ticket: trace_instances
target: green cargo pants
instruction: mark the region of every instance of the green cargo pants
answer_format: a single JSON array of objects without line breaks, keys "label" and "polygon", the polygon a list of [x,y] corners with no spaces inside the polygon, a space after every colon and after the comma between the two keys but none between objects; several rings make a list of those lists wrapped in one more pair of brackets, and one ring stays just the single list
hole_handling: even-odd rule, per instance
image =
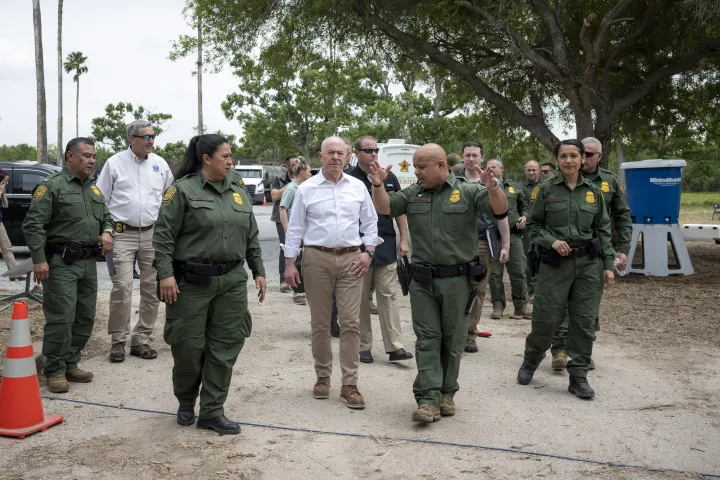
[{"label": "green cargo pants", "polygon": [[[567,336],[568,332],[569,319],[569,315],[566,310],[564,319],[553,335],[551,350],[551,354],[554,355],[566,351]],[[599,331],[599,318],[596,318],[595,329],[596,332]],[[596,339],[596,335],[593,338],[594,341]]]},{"label": "green cargo pants", "polygon": [[505,265],[498,262],[493,263],[492,273],[489,280],[491,296],[493,307],[500,307],[505,310],[506,304],[505,290],[503,282],[503,275],[506,266],[510,278],[512,298],[515,311],[520,310],[527,305],[527,296],[525,271],[526,267],[526,258],[521,237],[514,233],[510,233],[510,254],[508,262]]},{"label": "green cargo pants", "polygon": [[422,285],[413,279],[409,287],[413,328],[417,339],[415,353],[418,372],[413,385],[414,396],[417,403],[439,405],[441,396],[445,394],[452,396],[459,390],[458,380],[461,356],[467,336],[467,316],[465,312],[472,288],[466,276],[439,279],[435,277],[430,285]]},{"label": "green cargo pants", "polygon": [[535,291],[535,278],[532,274],[532,270],[529,260],[528,262],[531,241],[530,236],[530,230],[527,226],[523,231],[522,239],[523,243],[523,250],[525,254],[526,258],[526,262],[525,274],[527,289],[527,296],[533,296]]},{"label": "green cargo pants", "polygon": [[562,260],[560,265],[555,267],[542,263],[538,272],[531,333],[526,338],[524,359],[530,366],[537,368],[551,345],[553,334],[564,319],[566,308],[569,314],[569,326],[566,352],[570,358],[567,368],[569,375],[586,377],[591,356],[595,332],[595,322],[602,292],[602,261],[596,257],[586,256],[575,259]]},{"label": "green cargo pants", "polygon": [[180,291],[177,302],[167,305],[164,338],[171,347],[174,363],[172,376],[174,392],[181,407],[194,407],[199,391],[200,399],[199,418],[204,419],[224,415],[223,406],[227,397],[232,375],[232,369],[247,337],[251,335],[252,321],[247,306],[247,274],[243,266],[238,265],[225,275],[213,277],[210,285],[193,285],[181,280],[178,286]]},{"label": "green cargo pants", "polygon": [[50,271],[48,280],[43,282],[43,309],[45,317],[44,334],[42,352],[45,358],[44,373],[47,376],[63,375],[66,371],[76,368],[81,356],[81,351],[87,343],[91,335],[95,317],[97,298],[97,263],[95,259],[78,260],[68,265],[60,255],[54,254],[49,260]]}]

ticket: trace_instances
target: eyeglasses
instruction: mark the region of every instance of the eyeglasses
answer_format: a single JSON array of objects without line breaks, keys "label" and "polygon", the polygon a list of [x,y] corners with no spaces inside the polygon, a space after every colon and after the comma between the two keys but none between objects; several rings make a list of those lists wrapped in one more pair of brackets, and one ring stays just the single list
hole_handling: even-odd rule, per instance
[{"label": "eyeglasses", "polygon": [[599,154],[601,152],[587,152],[586,150],[585,154],[586,158],[591,158],[595,155]]},{"label": "eyeglasses", "polygon": [[541,170],[540,173],[542,175],[547,175],[552,173],[552,170]]},{"label": "eyeglasses", "polygon": [[361,151],[367,154],[378,153],[379,153],[380,148],[361,148],[363,149],[358,149],[358,151]]},{"label": "eyeglasses", "polygon": [[144,135],[140,136],[136,135],[131,135],[135,138],[140,138],[145,141],[149,141],[151,139],[155,140],[156,135],[154,134],[150,135]]}]

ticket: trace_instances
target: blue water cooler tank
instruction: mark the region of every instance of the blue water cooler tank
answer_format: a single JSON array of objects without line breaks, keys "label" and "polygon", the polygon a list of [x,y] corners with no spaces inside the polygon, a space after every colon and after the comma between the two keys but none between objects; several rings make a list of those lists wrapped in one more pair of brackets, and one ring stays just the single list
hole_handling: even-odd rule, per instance
[{"label": "blue water cooler tank", "polygon": [[627,190],[627,197],[633,224],[679,224],[679,218],[682,172],[682,168],[686,166],[686,160],[646,160],[642,161],[622,163],[622,168],[625,172],[625,179]]},{"label": "blue water cooler tank", "polygon": [[645,160],[634,162],[624,162],[621,167],[625,175],[626,193],[633,225],[633,231],[627,271],[634,274],[658,276],[687,275],[694,273],[679,222],[681,192],[682,168],[686,166],[686,160]]}]

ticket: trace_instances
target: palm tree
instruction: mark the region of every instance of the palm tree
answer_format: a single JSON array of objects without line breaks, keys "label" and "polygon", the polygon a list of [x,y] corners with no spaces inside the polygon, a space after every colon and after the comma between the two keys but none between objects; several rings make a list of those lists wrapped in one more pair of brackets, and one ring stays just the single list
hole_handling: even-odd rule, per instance
[{"label": "palm tree", "polygon": [[79,136],[79,113],[78,115],[79,107],[79,79],[82,74],[87,73],[88,69],[85,63],[88,58],[81,53],[82,52],[77,51],[69,53],[64,65],[65,73],[70,73],[74,71],[73,80],[77,83],[76,96],[76,137]]},{"label": "palm tree", "polygon": [[204,135],[203,112],[202,89],[202,72],[203,68],[202,47],[202,20],[199,14],[197,20],[198,24],[197,28],[198,42],[198,50],[197,73],[198,95],[198,135]]},{"label": "palm tree", "polygon": [[57,47],[58,63],[58,108],[57,131],[57,165],[63,165],[63,148],[62,144],[63,140],[63,87],[62,44],[62,27],[63,5],[63,0],[58,0],[58,43]]},{"label": "palm tree", "polygon": [[40,163],[47,163],[47,157],[48,153],[47,144],[47,124],[46,105],[44,75],[44,67],[42,38],[41,15],[39,0],[33,0],[33,16],[34,32],[36,73],[37,109],[37,161]]}]

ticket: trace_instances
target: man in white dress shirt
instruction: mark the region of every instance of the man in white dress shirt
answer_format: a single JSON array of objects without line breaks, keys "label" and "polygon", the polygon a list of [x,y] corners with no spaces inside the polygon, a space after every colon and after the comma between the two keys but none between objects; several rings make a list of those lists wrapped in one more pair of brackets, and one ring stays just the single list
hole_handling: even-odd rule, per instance
[{"label": "man in white dress shirt", "polygon": [[357,387],[360,343],[359,313],[363,284],[362,277],[368,270],[376,245],[382,242],[377,233],[377,215],[368,190],[362,182],[343,173],[346,154],[345,142],[339,137],[329,137],[323,141],[319,156],[322,166],[321,172],[303,183],[297,190],[287,233],[284,252],[286,257],[285,280],[291,286],[296,286],[300,280],[294,261],[300,250],[302,241],[304,245],[302,264],[304,283],[311,314],[312,348],[317,379],[313,389],[313,398],[324,399],[329,397],[333,358],[329,323],[332,307],[332,295],[336,295],[340,329],[339,351],[342,380],[340,399],[351,409],[365,409],[364,400]]},{"label": "man in white dress shirt", "polygon": [[[110,355],[110,362],[124,362],[127,337],[130,334],[130,354],[145,359],[157,358],[157,353],[149,344],[149,339],[157,319],[158,305],[156,271],[153,266],[154,250],[152,246],[153,228],[157,219],[164,190],[173,183],[174,177],[166,161],[162,158],[152,153],[155,135],[152,125],[145,121],[135,121],[126,126],[129,148],[109,158],[102,169],[96,184],[106,198],[108,208],[115,224],[113,261],[116,274],[112,275],[113,286],[110,297],[110,307],[108,327],[112,345]],[[140,293],[139,320],[130,332],[132,307],[133,268],[136,257],[140,272]]]}]

